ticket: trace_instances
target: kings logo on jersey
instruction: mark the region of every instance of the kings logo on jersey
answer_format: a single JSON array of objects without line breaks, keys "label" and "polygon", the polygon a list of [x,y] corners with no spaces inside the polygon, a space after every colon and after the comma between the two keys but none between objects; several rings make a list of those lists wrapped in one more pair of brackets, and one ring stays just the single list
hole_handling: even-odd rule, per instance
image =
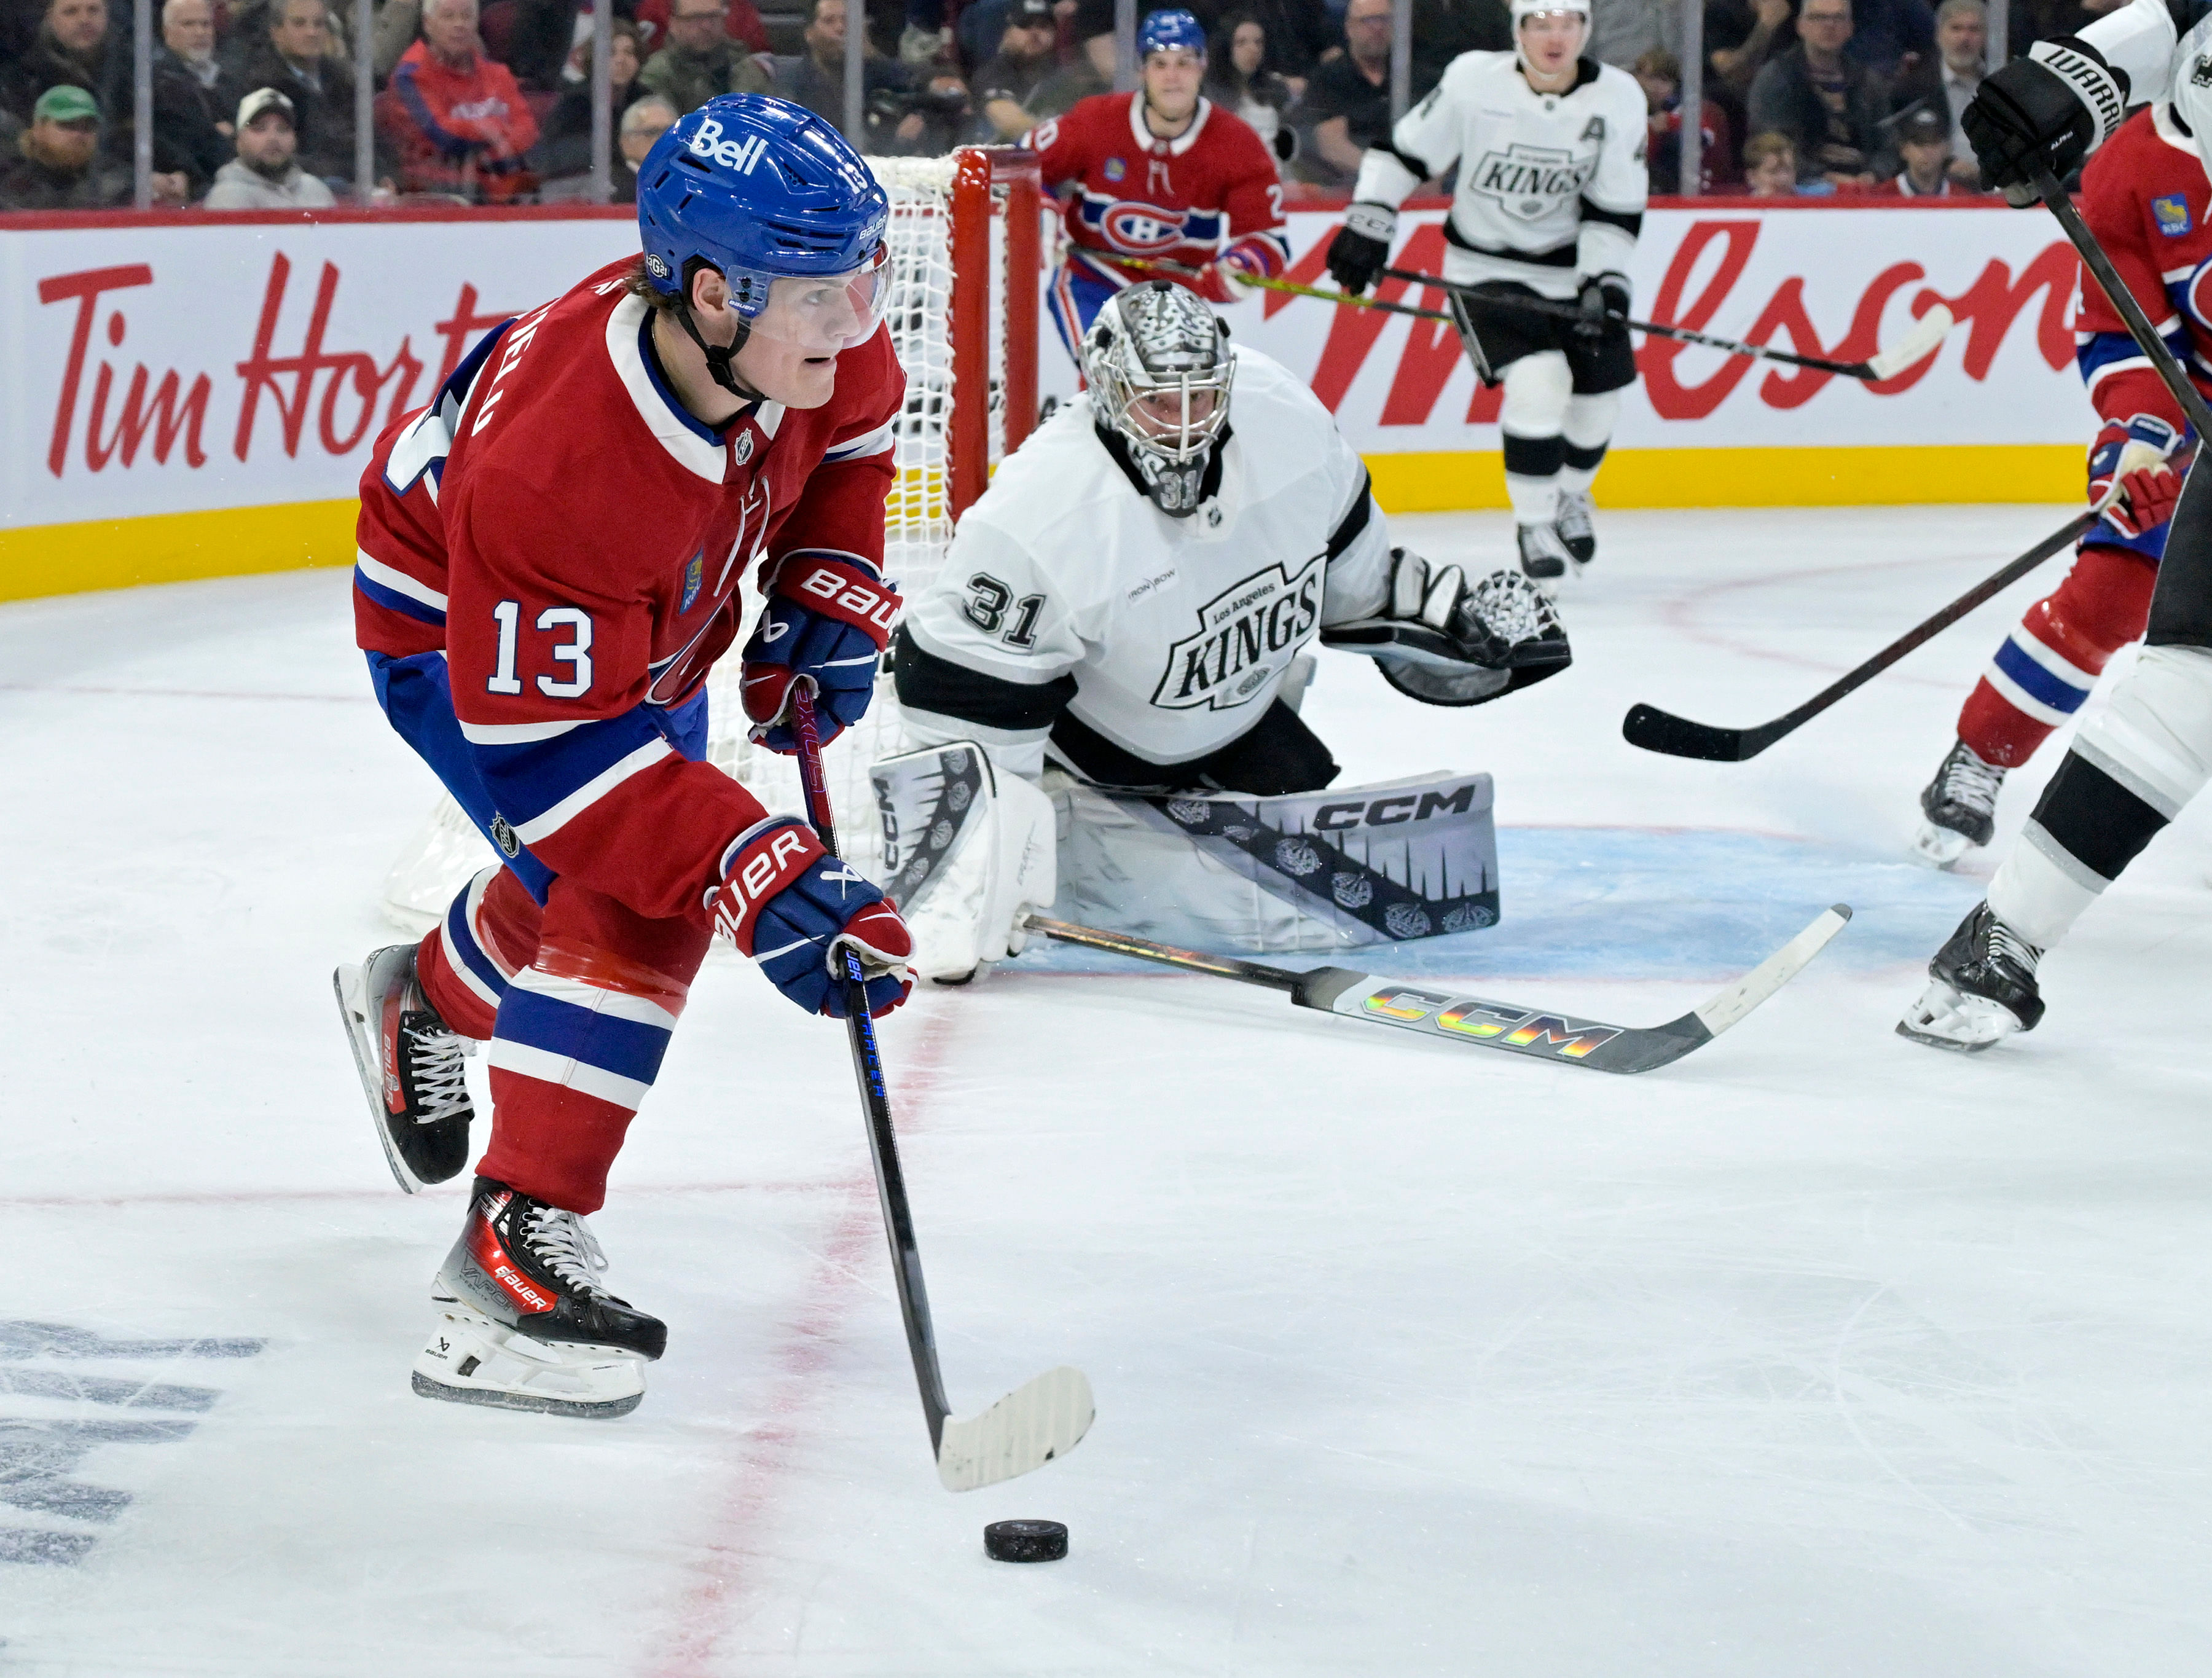
[{"label": "kings logo on jersey", "polygon": [[1174,644],[1151,702],[1164,708],[1233,708],[1265,690],[1319,625],[1324,556],[1317,553],[1293,571],[1278,564],[1234,583],[1199,611],[1200,629]]},{"label": "kings logo on jersey", "polygon": [[1502,150],[1487,151],[1471,170],[1470,190],[1494,201],[1504,213],[1525,221],[1535,221],[1552,210],[1560,201],[1579,198],[1600,161],[1598,153],[1578,160],[1571,150],[1531,146],[1516,142]]}]

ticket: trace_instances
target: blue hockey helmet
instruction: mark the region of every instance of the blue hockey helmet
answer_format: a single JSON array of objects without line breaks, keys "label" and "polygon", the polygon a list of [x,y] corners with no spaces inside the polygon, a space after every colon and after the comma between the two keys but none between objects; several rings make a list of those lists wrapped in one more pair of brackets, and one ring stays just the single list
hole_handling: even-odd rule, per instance
[{"label": "blue hockey helmet", "polygon": [[742,323],[737,343],[722,350],[701,343],[718,383],[735,391],[726,361],[755,332],[801,344],[817,353],[832,354],[867,340],[881,325],[890,285],[884,238],[889,198],[861,159],[833,125],[797,104],[756,94],[725,94],[684,115],[657,140],[639,171],[637,204],[645,272],[656,292],[683,300],[677,314],[689,334],[700,340],[690,308],[690,281],[702,265],[723,275],[730,290],[729,306]]},{"label": "blue hockey helmet", "polygon": [[1179,48],[1187,49],[1203,60],[1207,55],[1207,33],[1194,14],[1182,9],[1153,12],[1141,21],[1135,39],[1136,52],[1140,60],[1156,52]]}]

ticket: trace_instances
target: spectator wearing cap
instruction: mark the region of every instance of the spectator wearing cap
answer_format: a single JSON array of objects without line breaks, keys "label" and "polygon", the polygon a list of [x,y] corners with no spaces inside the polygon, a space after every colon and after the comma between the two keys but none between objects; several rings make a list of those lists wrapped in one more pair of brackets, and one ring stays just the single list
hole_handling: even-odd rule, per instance
[{"label": "spectator wearing cap", "polygon": [[161,13],[161,46],[155,52],[152,66],[155,164],[186,172],[194,195],[204,192],[218,172],[234,159],[234,113],[246,91],[220,62],[214,51],[216,33],[212,0],[166,0]]},{"label": "spectator wearing cap", "polygon": [[1951,158],[1950,125],[1943,112],[1925,103],[1911,107],[1893,122],[1893,139],[1902,167],[1899,173],[1874,188],[1874,195],[1911,198],[1965,196],[1967,190],[1958,185],[1948,171]]},{"label": "spectator wearing cap", "polygon": [[726,33],[726,10],[720,0],[673,0],[666,27],[666,44],[647,59],[638,78],[642,87],[665,97],[681,112],[687,112],[722,94],[771,92],[771,78],[750,53]]},{"label": "spectator wearing cap", "polygon": [[356,172],[355,85],[349,64],[330,55],[331,36],[325,0],[272,0],[266,11],[267,28],[246,51],[237,72],[246,88],[270,88],[283,93],[292,103],[301,166],[320,178],[349,180]]},{"label": "spectator wearing cap", "polygon": [[1893,90],[1893,108],[1899,112],[1922,104],[1942,110],[1948,119],[1955,155],[1950,165],[1952,178],[1969,192],[1978,187],[1978,171],[1969,149],[1957,144],[1961,113],[1978,90],[1985,71],[1987,16],[1983,0],[1944,0],[1936,13],[1936,52],[1922,58],[1899,80]]},{"label": "spectator wearing cap", "polygon": [[235,157],[219,170],[203,204],[209,210],[308,210],[331,207],[336,199],[326,183],[300,167],[295,115],[289,98],[274,88],[258,88],[246,94],[235,114]]},{"label": "spectator wearing cap", "polygon": [[1797,21],[1798,45],[1765,64],[1752,83],[1747,106],[1748,125],[1754,133],[1777,131],[1791,137],[1802,180],[1824,179],[1839,189],[1873,185],[1873,160],[1884,137],[1880,124],[1888,107],[1885,90],[1873,73],[1844,55],[1854,32],[1852,0],[1803,0]]},{"label": "spectator wearing cap", "polygon": [[538,138],[538,124],[511,70],[482,52],[477,32],[477,0],[425,0],[424,37],[403,56],[380,103],[380,120],[397,137],[401,191],[451,195],[475,202],[507,202],[536,188],[525,156]]},{"label": "spectator wearing cap", "polygon": [[972,82],[974,100],[981,114],[988,139],[1017,140],[1034,125],[1035,119],[1024,107],[1030,96],[1056,67],[1057,21],[1051,0],[1015,0],[995,55],[978,70]]},{"label": "spectator wearing cap", "polygon": [[101,155],[102,119],[100,107],[88,91],[70,84],[47,88],[33,100],[30,123],[18,137],[17,154],[0,167],[0,210],[27,210],[105,209],[128,204],[133,192],[131,173]]}]

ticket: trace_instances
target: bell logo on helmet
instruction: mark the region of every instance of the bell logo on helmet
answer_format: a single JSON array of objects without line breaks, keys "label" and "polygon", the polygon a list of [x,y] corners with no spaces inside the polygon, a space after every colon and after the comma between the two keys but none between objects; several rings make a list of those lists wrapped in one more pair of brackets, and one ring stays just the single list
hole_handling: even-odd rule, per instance
[{"label": "bell logo on helmet", "polygon": [[724,139],[722,124],[711,117],[704,120],[690,141],[688,149],[696,155],[720,164],[738,174],[749,175],[767,151],[768,143],[763,136],[753,135],[742,141]]}]

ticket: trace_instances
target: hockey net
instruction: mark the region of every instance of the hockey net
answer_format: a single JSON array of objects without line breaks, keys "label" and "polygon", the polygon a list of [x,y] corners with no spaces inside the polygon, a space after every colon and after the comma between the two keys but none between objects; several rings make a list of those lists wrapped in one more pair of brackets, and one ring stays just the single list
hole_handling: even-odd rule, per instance
[{"label": "hockey net", "polygon": [[[896,439],[896,479],[885,508],[885,575],[909,599],[937,575],[959,513],[981,495],[996,463],[1025,437],[1037,414],[1036,347],[1042,258],[1041,198],[1035,156],[1015,149],[968,148],[940,158],[867,160],[891,200],[887,239],[894,278],[887,321],[908,383]],[[449,795],[444,797],[394,864],[384,885],[384,908],[399,924],[419,932],[441,915],[464,883],[496,854]],[[887,666],[866,716],[824,749],[824,769],[845,856],[872,876],[881,864],[881,835],[867,771],[872,761],[902,749],[902,729]],[[709,677],[710,762],[747,785],[771,812],[805,812],[795,760],[752,745],[739,702],[736,648]],[[750,575],[742,587],[746,634],[763,605]]]}]

